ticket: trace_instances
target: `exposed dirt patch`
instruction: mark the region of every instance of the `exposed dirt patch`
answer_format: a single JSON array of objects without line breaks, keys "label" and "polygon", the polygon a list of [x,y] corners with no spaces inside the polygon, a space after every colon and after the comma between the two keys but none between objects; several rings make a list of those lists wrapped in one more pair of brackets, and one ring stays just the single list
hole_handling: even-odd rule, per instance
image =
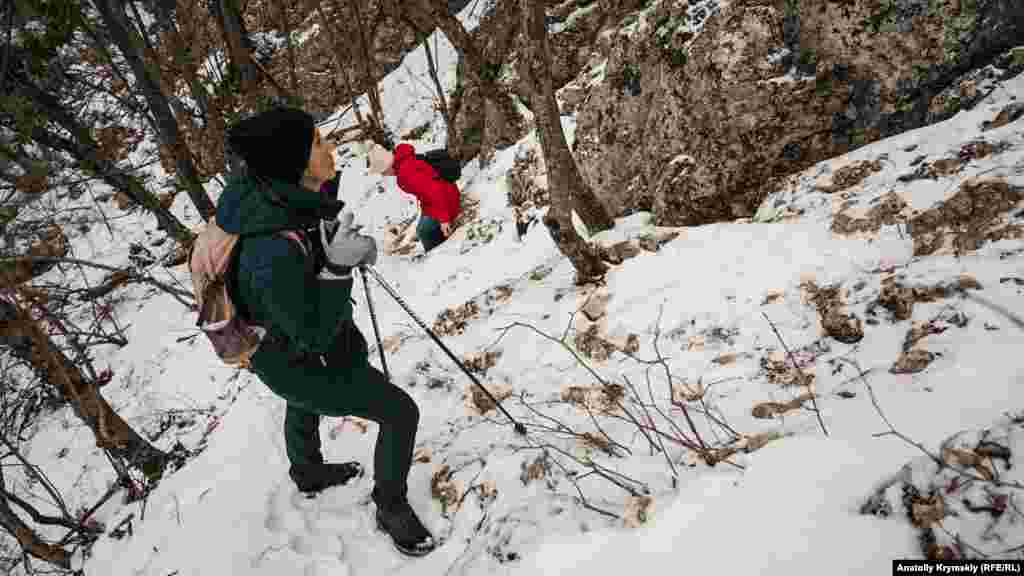
[{"label": "exposed dirt patch", "polygon": [[858,184],[872,174],[882,170],[882,164],[879,160],[869,161],[858,161],[838,168],[832,175],[831,181],[817,185],[818,190],[828,193],[835,193],[849,188]]},{"label": "exposed dirt patch", "polygon": [[1002,179],[971,179],[963,182],[956,194],[936,206],[917,215],[910,222],[910,231],[913,238],[915,256],[929,255],[951,248],[956,255],[976,250],[987,242],[1007,237],[1020,237],[1020,226],[999,226],[1002,216],[1018,205],[1024,197],[1024,188],[1012,186]]}]

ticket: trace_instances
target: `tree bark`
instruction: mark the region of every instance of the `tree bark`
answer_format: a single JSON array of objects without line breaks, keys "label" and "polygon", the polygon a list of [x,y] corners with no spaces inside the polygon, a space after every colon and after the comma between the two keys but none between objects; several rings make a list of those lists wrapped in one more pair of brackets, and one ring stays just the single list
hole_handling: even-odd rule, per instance
[{"label": "tree bark", "polygon": [[276,0],[279,11],[279,15],[285,36],[286,42],[286,52],[289,64],[288,74],[290,83],[291,93],[295,94],[299,93],[298,81],[296,73],[297,62],[295,52],[294,43],[292,39],[292,30],[286,6],[284,0]]},{"label": "tree bark", "polygon": [[533,0],[520,0],[526,48],[520,62],[528,71],[536,86],[536,97],[532,107],[546,167],[551,205],[544,220],[561,252],[570,260],[576,270],[577,285],[600,279],[607,269],[594,246],[589,244],[580,237],[573,225],[571,216],[575,197],[592,193],[583,181],[564,136],[550,72],[551,64],[546,38],[546,28],[544,20],[544,3]]},{"label": "tree bark", "polygon": [[423,39],[423,46],[427,61],[429,75],[433,83],[438,96],[438,108],[447,126],[451,123],[451,119],[448,108],[445,95],[440,81],[436,64],[430,49],[429,36],[425,35],[420,35]]},{"label": "tree bark", "polygon": [[215,0],[213,4],[220,29],[221,29],[231,69],[235,71],[239,80],[241,91],[247,93],[257,86],[260,72],[245,42],[247,35],[238,0]]},{"label": "tree bark", "polygon": [[29,312],[16,302],[0,299],[0,343],[9,346],[14,355],[29,363],[39,378],[57,389],[82,421],[93,431],[98,447],[109,450],[112,455],[121,459],[142,471],[149,478],[158,477],[165,466],[169,456],[152,445],[117,414],[101,394],[96,382],[88,379],[51,339]]},{"label": "tree bark", "polygon": [[362,57],[356,59],[362,62],[367,97],[370,105],[371,126],[374,132],[373,140],[389,148],[392,143],[384,125],[384,116],[378,90],[378,84],[374,71],[374,60],[366,39],[359,7],[358,0],[349,0],[349,6],[358,38]]},{"label": "tree bark", "polygon": [[141,49],[141,41],[128,24],[123,2],[119,0],[95,0],[94,2],[112,39],[119,49],[132,70],[139,90],[146,100],[159,128],[158,135],[162,143],[174,157],[178,176],[201,216],[206,220],[212,217],[215,211],[215,207],[203,188],[194,165],[190,152],[180,136],[178,126],[167,97],[162,91],[159,79],[159,73],[148,64]]}]

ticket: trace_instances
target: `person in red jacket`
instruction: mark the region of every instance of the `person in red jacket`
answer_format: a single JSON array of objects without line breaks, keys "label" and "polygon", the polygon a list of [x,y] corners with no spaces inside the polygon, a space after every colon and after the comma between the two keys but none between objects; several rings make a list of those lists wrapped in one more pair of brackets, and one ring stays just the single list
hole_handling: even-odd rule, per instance
[{"label": "person in red jacket", "polygon": [[371,173],[396,176],[398,187],[405,192],[417,198],[422,213],[417,224],[416,234],[426,253],[442,243],[451,233],[453,223],[460,211],[460,192],[455,184],[441,178],[430,164],[416,157],[413,145],[403,143],[396,146],[393,153],[378,144],[374,144],[369,153],[369,169]]}]

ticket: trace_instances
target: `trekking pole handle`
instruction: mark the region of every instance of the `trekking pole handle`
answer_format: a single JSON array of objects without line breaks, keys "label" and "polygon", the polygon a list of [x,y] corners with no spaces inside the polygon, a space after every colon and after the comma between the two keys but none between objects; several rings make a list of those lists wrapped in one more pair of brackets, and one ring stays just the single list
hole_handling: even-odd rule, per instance
[{"label": "trekking pole handle", "polygon": [[480,388],[495,405],[511,422],[517,434],[526,435],[526,427],[509,414],[498,399],[486,388],[479,381],[441,340],[432,329],[427,326],[423,320],[418,317],[401,297],[381,276],[374,267],[368,265],[361,268],[370,272],[377,281],[389,294],[435,342],[449,357],[452,361],[456,363],[475,385]]}]

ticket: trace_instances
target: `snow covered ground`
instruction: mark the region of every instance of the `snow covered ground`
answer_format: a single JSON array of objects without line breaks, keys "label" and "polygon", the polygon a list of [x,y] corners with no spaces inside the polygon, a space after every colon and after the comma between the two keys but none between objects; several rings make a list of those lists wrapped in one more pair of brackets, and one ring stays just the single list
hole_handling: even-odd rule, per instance
[{"label": "snow covered ground", "polygon": [[[924,456],[918,449],[890,434],[880,410],[900,433],[934,452],[954,433],[993,426],[1024,407],[1020,328],[989,304],[1020,310],[1022,239],[1000,239],[958,257],[947,250],[915,257],[912,234],[903,223],[847,236],[832,230],[837,214],[866,218],[890,191],[898,191],[911,210],[926,211],[956,193],[966,178],[978,175],[1024,187],[1024,119],[983,132],[982,125],[1024,95],[1024,77],[1007,80],[973,110],[814,166],[767,200],[755,220],[672,230],[654,229],[641,213],[619,220],[616,229],[597,237],[606,244],[671,232],[679,234],[655,251],[645,251],[610,270],[604,292],[573,287],[573,271],[539,224],[518,240],[504,180],[517,154],[537,144],[533,136],[498,154],[490,166],[468,165],[461,184],[494,234],[489,241],[468,238],[468,225],[428,256],[382,254],[377,270],[430,325],[441,313],[471,301],[477,306],[444,341],[458,355],[498,352],[480,379],[495,391],[511,391],[503,405],[531,429],[527,439],[516,436],[504,416],[492,411],[481,417],[469,406],[470,381],[384,291],[370,281],[392,376],[421,405],[420,454],[409,483],[411,504],[445,543],[425,559],[403,559],[373,526],[369,476],[308,501],[289,482],[282,433],[285,404],[252,375],[222,368],[203,340],[178,340],[193,334],[194,315],[168,295],[134,285],[124,290],[114,312],[130,343],[97,359],[116,374],[103,393],[135,427],[158,428],[157,415],[177,410],[181,427],[154,440],[158,446],[206,447],[183,468],[166,477],[145,501],[126,505],[115,497],[94,516],[110,530],[132,515],[130,536],[100,538],[84,565],[86,575],[137,575],[620,574],[641,564],[656,572],[698,571],[731,574],[887,573],[894,558],[921,557],[920,533],[899,510],[885,517],[860,513],[879,483]],[[653,452],[635,424],[565,402],[567,386],[596,386],[598,379],[632,386],[689,434],[684,414],[668,405],[669,388],[702,392],[702,402],[689,402],[697,430],[707,442],[724,448],[725,422],[749,448],[712,467],[667,439],[669,457]],[[88,431],[61,410],[34,437],[28,456],[81,504],[96,501],[112,477]],[[364,161],[352,150],[339,150],[343,198],[382,245],[386,227],[413,218],[416,205],[389,180],[367,175]],[[427,66],[418,50],[381,84],[389,126],[398,134],[431,122],[418,147],[443,144],[444,128],[432,112],[429,87],[416,78]],[[324,418],[325,457],[358,460],[370,469],[375,426],[347,419]],[[849,344],[825,336],[812,297],[814,288],[839,287],[847,310],[862,320],[863,339]],[[959,282],[966,273],[980,286],[915,303],[909,317],[897,320],[877,304],[893,281],[922,288]],[[755,404],[789,402],[804,390],[778,382],[793,371],[775,328],[807,372],[813,372],[821,423],[808,404],[771,419],[752,415]],[[113,244],[105,226],[75,237],[75,257],[112,264],[127,263],[128,243]],[[908,180],[905,176],[939,158],[964,158],[965,146],[981,141],[994,145],[996,153],[966,157],[958,173]],[[914,346],[932,361],[918,373],[891,373],[914,321],[931,328]],[[592,325],[598,338],[614,344],[606,358],[587,358],[585,368],[556,339],[572,344]],[[1024,541],[1024,531],[1007,510],[988,554],[1009,558]],[[110,225],[118,237],[149,245],[149,220],[113,211]],[[830,192],[844,165],[881,159],[861,181]],[[372,343],[373,331],[360,287],[355,291],[357,322]],[[454,54],[443,40],[438,47],[444,82],[453,82]],[[566,433],[566,428],[615,440],[608,452]],[[591,299],[607,298],[602,317],[593,321],[576,311]],[[939,524],[969,540],[981,530],[950,517]],[[181,194],[172,209],[192,226],[200,222]],[[185,267],[152,273],[190,286]],[[678,436],[666,419],[653,418],[669,436]],[[1003,224],[1024,222],[1014,207]],[[619,480],[628,490],[596,474],[595,469]],[[659,354],[674,378],[667,382]]]}]

